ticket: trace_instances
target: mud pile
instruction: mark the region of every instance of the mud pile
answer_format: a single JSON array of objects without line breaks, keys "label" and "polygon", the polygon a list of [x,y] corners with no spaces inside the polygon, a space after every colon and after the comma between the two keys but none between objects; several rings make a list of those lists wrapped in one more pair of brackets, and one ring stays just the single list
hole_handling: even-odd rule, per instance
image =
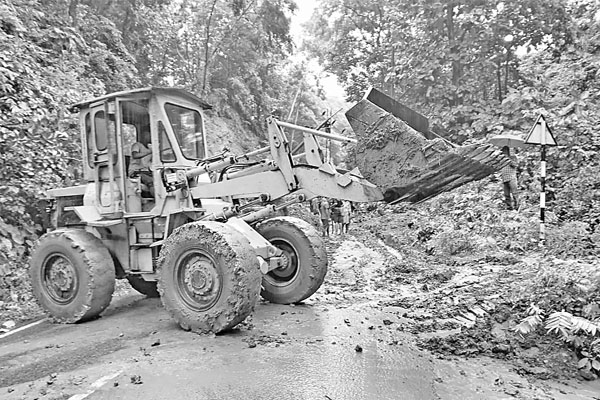
[{"label": "mud pile", "polygon": [[372,88],[368,95],[345,114],[357,136],[358,142],[354,151],[356,166],[367,179],[380,187],[384,193],[384,199],[388,202],[419,202],[472,181],[486,177],[506,165],[508,161],[500,151],[489,144],[465,146],[457,146],[429,131],[427,119]]}]

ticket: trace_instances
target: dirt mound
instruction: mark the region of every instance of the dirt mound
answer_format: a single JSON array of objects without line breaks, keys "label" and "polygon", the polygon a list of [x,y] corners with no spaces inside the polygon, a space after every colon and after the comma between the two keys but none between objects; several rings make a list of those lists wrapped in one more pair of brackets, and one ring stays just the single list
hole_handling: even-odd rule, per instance
[{"label": "dirt mound", "polygon": [[[395,296],[382,302],[382,306],[403,309],[401,330],[415,336],[417,345],[432,352],[441,358],[454,357],[491,357],[509,362],[520,375],[542,379],[570,378],[595,379],[596,374],[582,367],[583,352],[596,337],[582,332],[574,333],[570,342],[548,328],[549,315],[554,311],[563,310],[580,318],[596,319],[598,302],[597,279],[598,263],[586,260],[562,260],[536,252],[535,207],[509,213],[498,209],[493,193],[498,183],[474,182],[450,193],[446,193],[422,205],[378,205],[377,209],[357,214],[354,223],[357,240],[377,247],[378,238],[381,255],[392,250],[399,258],[390,260],[385,267],[386,285]],[[526,332],[518,327],[531,312],[532,304],[540,306],[542,322]]]},{"label": "dirt mound", "polygon": [[356,118],[349,118],[352,126],[357,135],[358,143],[355,150],[357,165],[364,176],[382,188],[388,188],[408,185],[430,163],[439,162],[444,154],[452,150],[452,147],[441,139],[429,141],[421,134],[393,115],[377,109],[373,104],[363,101],[356,105],[350,114],[360,116],[360,121]]},{"label": "dirt mound", "polygon": [[358,142],[354,150],[354,161],[364,176],[384,190],[384,197],[387,202],[406,201],[416,203],[461,186],[466,183],[486,177],[504,166],[509,161],[497,149],[488,144],[464,146],[457,146],[428,130],[427,119],[372,88],[367,96],[348,111],[346,116],[357,136]]}]

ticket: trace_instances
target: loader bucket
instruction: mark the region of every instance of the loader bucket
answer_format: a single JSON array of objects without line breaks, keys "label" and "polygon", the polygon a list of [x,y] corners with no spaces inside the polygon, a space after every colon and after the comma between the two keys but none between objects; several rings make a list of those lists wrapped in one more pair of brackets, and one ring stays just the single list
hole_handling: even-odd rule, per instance
[{"label": "loader bucket", "polygon": [[376,89],[371,89],[363,99],[346,112],[346,116],[358,139],[354,154],[356,165],[366,179],[380,187],[384,193],[384,200],[389,203],[404,202],[417,203],[476,180],[486,177],[508,164],[509,160],[497,149],[489,144],[480,144],[465,146],[458,146],[441,137],[431,130],[427,118],[405,106]]}]

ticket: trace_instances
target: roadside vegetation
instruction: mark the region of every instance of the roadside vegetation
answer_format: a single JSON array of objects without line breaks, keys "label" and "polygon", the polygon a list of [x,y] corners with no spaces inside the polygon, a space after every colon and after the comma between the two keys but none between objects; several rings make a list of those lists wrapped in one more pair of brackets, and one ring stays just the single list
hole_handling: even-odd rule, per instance
[{"label": "roadside vegetation", "polygon": [[[539,213],[536,196],[528,196],[519,211],[507,211],[503,206],[500,182],[485,180],[464,187],[417,206],[382,206],[359,217],[360,235],[372,235],[399,252],[405,258],[390,261],[386,275],[400,284],[410,286],[412,295],[399,298],[391,303],[407,308],[419,316],[407,329],[418,336],[420,345],[437,353],[467,356],[486,355],[515,361],[523,372],[544,379],[578,375],[586,379],[595,379],[599,372],[600,360],[600,262],[597,257],[600,241],[597,235],[589,233],[585,225],[579,222],[560,222],[556,217],[548,226],[546,247],[539,248],[538,217]],[[521,187],[525,193],[532,189]]]}]

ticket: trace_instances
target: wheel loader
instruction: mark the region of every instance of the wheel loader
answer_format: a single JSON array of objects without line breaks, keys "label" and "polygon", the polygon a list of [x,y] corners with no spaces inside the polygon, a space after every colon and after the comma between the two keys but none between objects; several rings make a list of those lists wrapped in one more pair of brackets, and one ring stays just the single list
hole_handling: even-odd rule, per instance
[{"label": "wheel loader", "polygon": [[[301,127],[287,126],[304,132],[304,153],[293,157],[282,123],[270,116],[267,120],[269,145],[240,156],[226,152],[208,156],[203,112],[211,107],[199,98],[183,90],[171,88],[147,88],[115,93],[74,105],[80,116],[84,184],[49,190],[48,194],[53,200],[52,224],[55,229],[42,236],[32,255],[30,267],[33,290],[37,299],[55,320],[70,323],[94,319],[109,305],[116,279],[127,279],[133,288],[150,297],[160,297],[164,306],[183,329],[201,332],[218,332],[234,327],[251,313],[259,296],[275,303],[297,303],[311,296],[322,284],[327,270],[327,258],[324,245],[317,230],[305,221],[276,214],[284,207],[319,196],[364,202],[382,199],[379,189],[362,178],[357,171],[339,171],[323,159],[323,153],[316,139],[317,135],[331,140],[348,141],[346,137]],[[148,149],[148,161],[142,168],[132,149],[140,145]],[[131,171],[133,163],[139,170]]]},{"label": "wheel loader", "polygon": [[[327,270],[327,257],[324,244],[316,229],[301,219],[277,215],[284,207],[320,196],[357,202],[370,202],[384,199],[382,191],[363,177],[358,170],[338,170],[325,159],[317,137],[344,142],[354,141],[340,135],[290,124],[271,117],[266,119],[268,146],[237,156],[227,151],[214,155],[208,155],[203,112],[211,107],[201,99],[181,89],[152,87],[114,93],[76,104],[73,108],[79,112],[84,184],[49,190],[48,194],[52,201],[52,230],[42,236],[32,254],[30,268],[33,292],[40,303],[56,321],[73,323],[96,318],[110,303],[116,279],[127,279],[134,289],[150,297],[160,297],[163,305],[183,329],[198,332],[218,332],[230,329],[242,321],[252,312],[259,296],[275,303],[287,304],[300,302],[312,295],[323,283]],[[359,109],[353,108],[347,115],[359,131],[378,125],[389,116],[397,117],[392,103],[367,96]],[[411,198],[419,200],[452,186],[454,173],[444,172],[442,184],[433,185],[422,177],[437,175],[437,158],[425,166],[425,172],[407,183],[409,189],[394,187],[392,201],[407,192],[419,193],[417,182],[426,182],[427,196],[421,195]],[[302,152],[294,155],[284,129],[302,132]],[[417,150],[427,155],[427,145],[419,141]],[[359,137],[370,137],[364,131]]]}]

